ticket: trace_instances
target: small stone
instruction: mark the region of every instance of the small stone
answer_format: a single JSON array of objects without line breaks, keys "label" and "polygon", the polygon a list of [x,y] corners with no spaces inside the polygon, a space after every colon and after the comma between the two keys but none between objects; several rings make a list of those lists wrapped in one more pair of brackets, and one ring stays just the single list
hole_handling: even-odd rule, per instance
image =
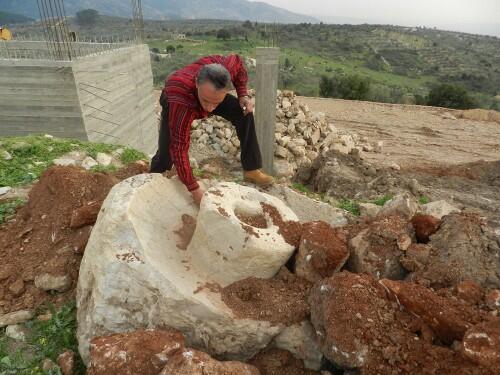
[{"label": "small stone", "polygon": [[81,165],[84,169],[89,170],[94,167],[98,165],[98,162],[91,157],[89,156],[83,160]]},{"label": "small stone", "polygon": [[12,188],[8,186],[4,186],[6,187],[0,187],[0,196],[4,195],[12,191]]},{"label": "small stone", "polygon": [[376,153],[382,153],[383,151],[384,145],[383,141],[378,141],[375,146],[374,149]]},{"label": "small stone", "polygon": [[71,277],[67,275],[59,276],[51,275],[46,273],[35,277],[34,283],[36,287],[42,290],[46,291],[50,291],[65,292],[70,289],[71,285]]},{"label": "small stone", "polygon": [[77,229],[89,225],[93,225],[96,221],[102,205],[102,202],[95,201],[91,201],[75,210],[72,212],[70,224],[70,228]]},{"label": "small stone", "polygon": [[44,371],[57,370],[58,368],[58,367],[51,359],[47,358],[43,360],[42,365],[42,370]]},{"label": "small stone", "polygon": [[444,200],[440,200],[442,201],[437,201],[428,203],[422,206],[422,212],[428,215],[431,215],[441,220],[445,215],[446,216],[454,212],[458,212],[461,211]]},{"label": "small stone", "polygon": [[72,351],[66,351],[58,356],[57,361],[57,363],[60,368],[63,375],[73,375],[74,373],[75,361],[75,353]]},{"label": "small stone", "polygon": [[11,325],[7,326],[5,333],[6,336],[15,340],[21,341],[25,341],[26,340],[27,330],[24,326],[17,324],[14,325]]},{"label": "small stone", "polygon": [[485,297],[485,301],[488,307],[493,310],[498,309],[500,308],[500,289],[493,289],[487,293]]},{"label": "small stone", "polygon": [[52,318],[52,314],[50,312],[46,312],[48,313],[37,316],[37,320],[40,321],[50,321]]},{"label": "small stone", "polygon": [[24,293],[24,282],[22,278],[19,278],[13,283],[9,286],[9,290],[13,295],[17,297]]},{"label": "small stone", "polygon": [[275,150],[275,156],[277,156],[283,158],[287,158],[287,157],[289,154],[288,150],[284,147],[280,146],[277,146]]},{"label": "small stone", "polygon": [[465,334],[463,338],[463,347],[462,354],[473,362],[489,368],[496,373],[500,367],[500,325],[498,320],[499,319],[481,323],[469,329]]},{"label": "small stone", "polygon": [[471,280],[466,280],[457,285],[457,294],[459,298],[465,301],[475,304],[481,300],[483,296],[483,291],[478,284]]},{"label": "small stone", "polygon": [[399,171],[401,170],[401,167],[396,163],[392,163],[390,166],[390,168],[394,170]]},{"label": "small stone", "polygon": [[370,203],[360,203],[359,205],[360,211],[360,215],[362,216],[366,216],[370,218],[375,218],[378,214],[381,211],[382,207],[378,205]]},{"label": "small stone", "polygon": [[362,146],[363,151],[368,152],[373,152],[374,150],[373,146],[369,144],[366,144]]},{"label": "small stone", "polygon": [[192,157],[188,160],[190,160],[190,164],[191,168],[196,169],[200,168],[199,167],[199,165],[196,159]]},{"label": "small stone", "polygon": [[5,150],[0,150],[0,157],[1,157],[5,160],[10,161],[8,160],[12,160],[12,155],[8,152]]},{"label": "small stone", "polygon": [[96,160],[99,164],[100,165],[105,167],[110,165],[111,164],[113,160],[111,156],[107,154],[103,153],[98,153],[96,159]]},{"label": "small stone", "polygon": [[294,173],[294,169],[292,165],[286,160],[282,159],[276,159],[275,157],[274,162],[274,169],[275,175],[278,179],[279,178],[283,177],[288,178],[292,177]]},{"label": "small stone", "polygon": [[77,165],[77,161],[73,159],[64,158],[60,158],[58,159],[54,159],[53,164],[59,166],[75,166]]},{"label": "small stone", "polygon": [[49,134],[45,134],[44,137],[49,139],[53,139],[55,137]]},{"label": "small stone", "polygon": [[4,315],[0,315],[0,328],[10,325],[13,325],[23,323],[33,318],[33,312],[29,310],[19,310],[21,311],[12,312]]},{"label": "small stone", "polygon": [[392,215],[397,214],[402,215],[409,219],[413,217],[417,211],[419,207],[417,200],[414,197],[407,193],[398,195],[393,198],[386,203],[381,210],[380,215]]}]

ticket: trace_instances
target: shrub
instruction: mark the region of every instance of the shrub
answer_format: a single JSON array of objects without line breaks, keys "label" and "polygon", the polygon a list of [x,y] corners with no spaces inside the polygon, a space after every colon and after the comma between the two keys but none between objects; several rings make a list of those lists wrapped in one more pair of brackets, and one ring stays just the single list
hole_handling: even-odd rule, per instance
[{"label": "shrub", "polygon": [[434,87],[430,92],[427,99],[427,104],[433,106],[443,107],[457,109],[469,109],[475,106],[473,99],[469,95],[467,91],[464,87],[456,85],[448,84],[441,84],[441,85]]},{"label": "shrub", "polygon": [[97,21],[99,17],[99,12],[93,9],[86,9],[80,11],[76,13],[76,20],[79,25],[86,26],[90,26],[94,25]]}]

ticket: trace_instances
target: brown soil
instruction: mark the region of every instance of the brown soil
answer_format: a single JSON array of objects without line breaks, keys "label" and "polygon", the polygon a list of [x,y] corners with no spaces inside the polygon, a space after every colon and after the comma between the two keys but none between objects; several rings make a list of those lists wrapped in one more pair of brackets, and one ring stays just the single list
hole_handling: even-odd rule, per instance
[{"label": "brown soil", "polygon": [[252,227],[263,229],[265,229],[268,227],[266,219],[264,215],[249,215],[243,214],[239,212],[235,212],[236,217],[243,223],[244,223]]},{"label": "brown soil", "polygon": [[346,234],[344,230],[332,227],[324,222],[312,222],[303,224],[302,246],[305,246],[307,254],[310,254],[310,263],[312,267],[322,278],[331,276],[335,272],[344,265],[349,255],[347,244]]},{"label": "brown soil", "polygon": [[[32,309],[46,302],[58,304],[73,296],[78,277],[78,272],[83,250],[90,234],[92,221],[87,217],[81,224],[87,226],[77,229],[71,229],[72,214],[77,210],[89,207],[89,203],[103,201],[114,184],[127,177],[144,172],[147,168],[146,164],[137,163],[114,174],[91,173],[77,167],[51,167],[44,172],[39,181],[31,190],[28,203],[18,211],[14,218],[0,227],[0,258],[2,262],[0,266],[0,297],[0,314],[25,309]],[[58,275],[69,275],[72,280],[72,287],[68,292],[61,294],[51,294],[34,287],[34,277],[43,273]]]},{"label": "brown soil", "polygon": [[302,361],[297,359],[288,351],[277,349],[268,349],[258,354],[248,361],[248,363],[256,367],[260,371],[261,375],[315,375],[320,373],[315,371],[306,369]]},{"label": "brown soil", "polygon": [[247,318],[266,321],[276,324],[284,324],[289,325],[300,322],[308,318],[309,312],[309,308],[306,299],[312,284],[305,280],[289,273],[285,268],[275,278],[268,280],[253,278],[248,278],[234,283],[226,287],[222,291],[222,299],[238,318]]},{"label": "brown soil", "polygon": [[[446,329],[438,333],[453,332],[457,319],[465,310],[447,300],[445,304],[429,310],[430,314],[420,318],[415,312],[406,310],[407,305],[395,298],[391,301],[389,289],[369,275],[359,275],[343,272],[333,276],[314,288],[310,296],[311,310],[311,318],[317,332],[323,351],[328,358],[346,367],[360,367],[360,374],[457,374],[493,374],[487,368],[477,366],[449,347],[440,344],[438,339],[435,343],[433,329],[426,324],[428,317],[433,323],[437,318],[441,324],[432,327]],[[415,299],[418,306],[424,306],[435,301],[444,302],[429,289],[424,294],[417,294]],[[412,283],[394,282],[399,286],[398,297],[404,293],[413,298]],[[433,300],[424,299],[431,295]]]},{"label": "brown soil", "polygon": [[302,234],[302,226],[300,222],[290,221],[284,221],[280,214],[276,208],[270,205],[265,203],[260,203],[265,213],[269,215],[274,224],[279,228],[278,232],[284,239],[287,243],[297,248],[298,248]]}]

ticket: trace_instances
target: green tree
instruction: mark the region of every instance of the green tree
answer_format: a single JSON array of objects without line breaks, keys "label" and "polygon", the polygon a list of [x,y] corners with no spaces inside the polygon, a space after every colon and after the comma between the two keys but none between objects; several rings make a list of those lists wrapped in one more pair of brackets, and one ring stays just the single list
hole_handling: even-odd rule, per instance
[{"label": "green tree", "polygon": [[226,29],[219,29],[216,35],[216,36],[218,39],[227,40],[231,38],[231,33]]},{"label": "green tree", "polygon": [[434,106],[443,107],[457,109],[469,109],[475,106],[474,100],[470,97],[467,91],[464,87],[456,85],[450,84],[442,84],[433,88],[432,88],[427,98],[427,105]]},{"label": "green tree", "polygon": [[80,11],[76,13],[76,20],[79,25],[84,26],[94,26],[97,21],[99,17],[99,12],[93,9],[86,9]]},{"label": "green tree", "polygon": [[168,45],[166,48],[166,52],[169,53],[175,53],[176,49],[173,45]]},{"label": "green tree", "polygon": [[334,96],[350,100],[367,100],[369,92],[371,83],[369,78],[364,78],[358,75],[352,75],[350,76],[344,76],[346,77],[339,76],[335,77],[333,82]]},{"label": "green tree", "polygon": [[322,76],[319,85],[320,96],[326,98],[333,97],[333,79],[330,78],[326,76]]}]

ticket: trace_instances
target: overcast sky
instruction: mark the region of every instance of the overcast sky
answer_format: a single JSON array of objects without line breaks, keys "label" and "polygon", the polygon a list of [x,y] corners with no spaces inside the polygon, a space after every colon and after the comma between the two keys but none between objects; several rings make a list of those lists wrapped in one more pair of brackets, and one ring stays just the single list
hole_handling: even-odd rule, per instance
[{"label": "overcast sky", "polygon": [[372,22],[387,23],[408,26],[437,26],[465,24],[495,24],[500,25],[500,0],[418,0],[414,1],[402,0],[259,0],[264,2],[303,14],[355,18]]}]

